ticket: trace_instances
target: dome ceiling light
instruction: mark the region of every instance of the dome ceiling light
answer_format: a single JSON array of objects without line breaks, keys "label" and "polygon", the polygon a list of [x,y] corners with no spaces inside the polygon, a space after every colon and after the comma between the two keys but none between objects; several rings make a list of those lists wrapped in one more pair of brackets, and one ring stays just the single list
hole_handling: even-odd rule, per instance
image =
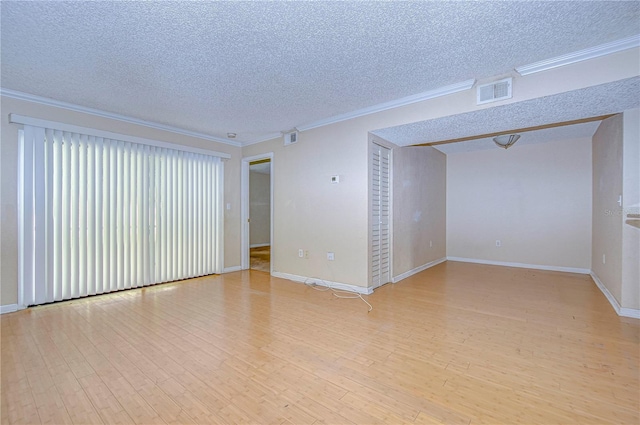
[{"label": "dome ceiling light", "polygon": [[510,135],[502,135],[494,137],[493,140],[497,146],[501,147],[502,148],[507,149],[517,142],[517,141],[520,137],[520,135],[516,134],[512,134]]}]

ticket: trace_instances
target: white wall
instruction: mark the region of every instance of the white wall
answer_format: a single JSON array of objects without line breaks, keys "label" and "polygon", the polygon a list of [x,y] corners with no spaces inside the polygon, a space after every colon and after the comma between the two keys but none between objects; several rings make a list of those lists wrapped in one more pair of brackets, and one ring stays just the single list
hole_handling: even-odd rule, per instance
[{"label": "white wall", "polygon": [[406,147],[393,149],[393,190],[393,277],[401,276],[446,256],[446,155],[432,147]]},{"label": "white wall", "polygon": [[249,210],[250,222],[250,247],[270,245],[270,211],[271,207],[270,202],[271,195],[270,180],[270,175],[265,173],[252,171],[250,166],[250,179],[249,190],[250,206]]},{"label": "white wall", "polygon": [[[527,145],[515,145],[507,150],[496,147],[492,150],[447,154],[447,256],[495,262],[514,263],[557,268],[581,269],[583,273],[590,269],[591,255],[591,139],[574,139]],[[501,247],[496,247],[496,240],[501,240]]]},{"label": "white wall", "polygon": [[[623,201],[621,219],[626,220],[626,214],[640,214],[640,108],[629,111],[625,111],[623,115]],[[622,233],[622,279],[621,308],[640,310],[640,229],[624,223]]]},{"label": "white wall", "polygon": [[[243,156],[247,157],[272,152],[274,156],[272,162],[274,193],[273,215],[272,268],[275,273],[284,273],[295,276],[310,277],[361,287],[368,287],[368,188],[367,132],[364,128],[346,122],[301,132],[297,144],[284,146],[281,138],[243,148]],[[340,175],[340,184],[331,184],[331,175]],[[335,252],[335,261],[327,261],[326,252]],[[298,258],[299,249],[309,252],[306,258]]]},{"label": "white wall", "polygon": [[622,300],[622,228],[623,224],[618,200],[622,193],[623,124],[622,115],[616,115],[605,120],[601,123],[593,137],[593,226],[592,263],[592,271],[599,279],[613,296],[619,305]]},{"label": "white wall", "polygon": [[[623,52],[514,79],[514,94],[512,99],[492,104],[476,105],[475,91],[471,90],[372,114],[301,132],[297,144],[285,147],[281,138],[275,139],[243,148],[243,156],[247,157],[274,152],[274,238],[272,252],[272,265],[276,272],[324,279],[364,287],[369,285],[368,268],[369,264],[368,163],[368,132],[377,129],[477,110],[583,88],[635,76],[639,73],[637,65],[640,49],[629,49]],[[573,257],[567,263],[589,268],[589,255],[585,261],[582,251],[590,247],[588,237],[586,244],[580,245],[579,253],[566,254]],[[342,177],[340,185],[331,185],[327,180],[336,173]],[[309,259],[298,259],[297,254],[298,249],[309,250]],[[335,251],[336,261],[327,262],[326,251]],[[548,262],[545,257],[539,261]]]}]

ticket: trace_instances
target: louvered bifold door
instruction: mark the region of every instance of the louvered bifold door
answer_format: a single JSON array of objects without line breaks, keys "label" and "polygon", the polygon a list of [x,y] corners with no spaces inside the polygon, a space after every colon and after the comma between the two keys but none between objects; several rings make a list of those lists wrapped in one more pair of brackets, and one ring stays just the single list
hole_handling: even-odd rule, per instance
[{"label": "louvered bifold door", "polygon": [[25,306],[75,298],[222,272],[221,254],[222,226],[222,162],[219,157],[75,133],[25,125],[21,139],[20,184],[20,303]]},{"label": "louvered bifold door", "polygon": [[390,159],[391,153],[390,149],[374,144],[371,159],[372,164],[371,189],[370,197],[371,201],[371,270],[371,279],[373,287],[378,287],[390,281]]}]

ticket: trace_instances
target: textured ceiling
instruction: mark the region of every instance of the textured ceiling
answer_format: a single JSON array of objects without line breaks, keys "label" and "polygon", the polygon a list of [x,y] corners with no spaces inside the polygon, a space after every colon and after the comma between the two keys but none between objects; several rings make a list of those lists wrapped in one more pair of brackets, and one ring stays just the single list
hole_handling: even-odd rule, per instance
[{"label": "textured ceiling", "polygon": [[[526,145],[581,138],[591,138],[602,121],[594,121],[585,123],[543,129],[534,131],[524,132],[520,132],[521,137],[511,149]],[[433,147],[447,154],[454,154],[458,153],[492,149],[501,149],[494,143],[492,137],[485,138],[446,144],[436,145]]]},{"label": "textured ceiling", "polygon": [[237,133],[236,141],[248,142],[318,120],[474,78],[481,79],[509,72],[515,67],[631,36],[640,33],[639,2],[622,2],[296,2],[15,2],[1,1],[1,87],[223,138],[227,132]]},{"label": "textured ceiling", "polygon": [[401,146],[429,143],[496,133],[531,127],[578,120],[610,114],[640,107],[640,76],[610,83],[514,103],[479,110],[471,112],[408,124],[374,131],[372,133]]}]

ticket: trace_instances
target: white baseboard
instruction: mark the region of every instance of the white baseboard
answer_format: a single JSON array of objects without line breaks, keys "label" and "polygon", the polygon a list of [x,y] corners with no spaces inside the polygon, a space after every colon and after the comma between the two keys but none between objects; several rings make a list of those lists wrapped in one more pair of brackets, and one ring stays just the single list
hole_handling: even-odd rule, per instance
[{"label": "white baseboard", "polygon": [[621,307],[619,303],[606,287],[595,273],[591,270],[590,275],[597,286],[605,296],[612,306],[618,315],[621,316],[633,318],[640,319],[640,310]]},{"label": "white baseboard", "polygon": [[242,270],[241,266],[233,266],[231,267],[227,267],[223,269],[223,273],[229,273],[233,272],[240,271]]},{"label": "white baseboard", "polygon": [[399,275],[392,278],[392,283],[396,283],[411,276],[427,269],[441,263],[445,262],[448,259],[445,257],[438,259],[403,273]]},{"label": "white baseboard", "polygon": [[267,247],[271,245],[270,243],[264,243],[262,244],[252,244],[251,243],[250,248]]},{"label": "white baseboard", "polygon": [[454,261],[501,266],[532,269],[563,272],[582,274],[590,274],[590,269],[577,268],[554,266],[549,266],[532,264],[518,263],[505,262],[486,260],[457,257],[449,257],[448,255],[447,260]]},{"label": "white baseboard", "polygon": [[302,283],[315,283],[316,285],[328,287],[340,290],[358,293],[367,295],[373,293],[373,289],[371,288],[336,282],[326,280],[317,278],[308,277],[273,271],[272,276],[289,280]]},{"label": "white baseboard", "polygon": [[621,307],[619,312],[618,313],[620,316],[638,319],[640,319],[640,310],[638,309],[634,309]]},{"label": "white baseboard", "polygon": [[18,310],[18,305],[16,304],[10,304],[8,305],[4,305],[0,306],[0,314],[2,314],[14,312]]}]

